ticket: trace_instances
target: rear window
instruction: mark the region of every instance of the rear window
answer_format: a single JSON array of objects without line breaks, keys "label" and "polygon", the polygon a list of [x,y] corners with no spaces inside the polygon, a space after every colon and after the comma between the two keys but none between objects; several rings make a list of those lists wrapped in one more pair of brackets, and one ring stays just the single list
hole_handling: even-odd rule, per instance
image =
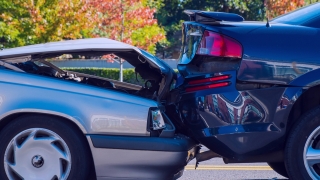
[{"label": "rear window", "polygon": [[271,22],[283,23],[287,24],[298,25],[302,25],[320,16],[320,3],[316,3],[311,5],[310,5],[296,10],[287,14],[280,16],[272,20]]}]

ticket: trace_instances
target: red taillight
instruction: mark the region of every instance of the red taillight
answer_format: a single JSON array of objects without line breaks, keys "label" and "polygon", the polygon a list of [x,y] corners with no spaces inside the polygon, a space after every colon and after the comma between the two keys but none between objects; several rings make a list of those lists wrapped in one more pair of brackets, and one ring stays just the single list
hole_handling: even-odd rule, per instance
[{"label": "red taillight", "polygon": [[208,55],[223,57],[232,57],[241,58],[242,54],[242,47],[240,43],[233,39],[215,32],[205,31],[203,35],[202,39],[197,51],[197,54]]},{"label": "red taillight", "polygon": [[215,81],[225,80],[230,78],[230,76],[228,75],[221,75],[223,76],[218,76],[204,79],[194,80],[188,82],[189,85],[193,85],[198,84],[207,83]]},{"label": "red taillight", "polygon": [[186,88],[186,92],[191,92],[203,90],[214,88],[224,87],[229,85],[229,82],[223,82],[214,84],[199,86]]}]

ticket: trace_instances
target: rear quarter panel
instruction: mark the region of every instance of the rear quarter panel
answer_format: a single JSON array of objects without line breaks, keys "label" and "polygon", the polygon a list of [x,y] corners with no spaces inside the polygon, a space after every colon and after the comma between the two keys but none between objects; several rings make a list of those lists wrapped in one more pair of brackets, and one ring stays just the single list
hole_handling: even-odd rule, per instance
[{"label": "rear quarter panel", "polygon": [[[320,48],[320,29],[282,24],[273,24],[268,28],[265,23],[242,22],[238,23],[231,22],[218,25],[206,25],[193,22],[184,24],[184,36],[183,49],[178,68],[181,73],[186,79],[198,76],[203,78],[212,76],[216,73],[220,75],[226,73],[230,74],[232,78],[231,88],[220,88],[187,94],[183,94],[179,106],[182,118],[197,140],[222,156],[242,162],[251,156],[266,154],[272,152],[281,151],[284,145],[286,132],[286,123],[292,107],[298,97],[309,87],[319,84]],[[199,65],[192,63],[197,57],[195,53],[197,49],[196,43],[199,39],[187,37],[192,33],[204,29],[220,33],[230,37],[240,42],[243,48],[243,56],[236,69],[229,65],[229,72],[219,68],[212,68],[216,71],[202,71]],[[199,100],[204,100],[204,111],[199,110],[196,105]],[[258,86],[236,86],[241,82],[245,85],[253,84]],[[219,60],[216,64],[226,64],[228,61]],[[265,156],[265,159],[255,161],[268,161],[269,156]],[[281,160],[281,155],[277,160]]]},{"label": "rear quarter panel", "polygon": [[276,84],[290,84],[293,80],[306,73],[319,68],[320,66],[320,29],[299,26],[276,24],[271,24],[271,28],[264,27],[256,29],[244,36],[240,37],[234,37],[242,43],[244,49],[242,62],[238,71],[238,79],[243,81],[266,82],[270,82]]},{"label": "rear quarter panel", "polygon": [[[193,61],[202,36],[195,36],[190,34],[197,32],[202,32],[206,30],[220,33],[230,37],[240,42],[243,49],[242,59],[237,68],[237,79],[243,81],[260,82],[264,83],[269,82],[275,84],[288,84],[298,77],[313,70],[320,68],[320,29],[294,25],[271,23],[271,27],[266,27],[266,22],[227,22],[214,25],[206,24],[202,24],[194,22],[185,22],[183,28],[183,34],[182,51],[178,68],[181,74],[185,74],[183,67]],[[225,62],[214,63],[214,67],[219,66],[219,69],[225,69],[222,64],[231,63],[227,61]],[[230,66],[229,70],[235,69]],[[199,72],[203,71],[200,66]]]},{"label": "rear quarter panel", "polygon": [[69,119],[76,123],[85,134],[106,134],[133,135],[144,136],[149,135],[147,128],[148,111],[150,107],[157,107],[157,102],[124,93],[106,89],[98,88],[91,86],[63,80],[16,72],[8,70],[0,70],[0,119],[14,113],[25,112],[34,112],[58,115]]}]

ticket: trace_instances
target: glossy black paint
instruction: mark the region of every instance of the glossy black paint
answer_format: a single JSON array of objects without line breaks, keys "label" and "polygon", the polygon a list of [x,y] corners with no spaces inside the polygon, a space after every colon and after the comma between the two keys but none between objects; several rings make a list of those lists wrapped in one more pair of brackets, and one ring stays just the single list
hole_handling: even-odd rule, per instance
[{"label": "glossy black paint", "polygon": [[[176,102],[182,123],[186,125],[191,136],[215,152],[234,162],[243,162],[256,156],[281,151],[284,146],[286,136],[289,132],[288,125],[290,121],[289,116],[296,101],[310,88],[320,85],[320,29],[306,26],[275,23],[270,23],[272,27],[267,27],[265,22],[231,22],[209,23],[185,22],[182,29],[183,35],[182,50],[178,70],[183,77],[179,87],[182,96]],[[214,31],[230,37],[240,42],[243,48],[243,54],[242,59],[199,56],[196,52],[204,30]],[[188,85],[189,79],[201,79],[224,74],[231,75],[231,82],[230,86],[189,93],[183,91]],[[256,161],[268,161],[269,156],[259,156]],[[282,155],[272,161],[282,161]]]},{"label": "glossy black paint", "polygon": [[[203,144],[215,152],[225,157],[232,158],[237,158],[245,154],[249,155],[260,148],[262,152],[268,152],[274,150],[272,146],[266,150],[265,146],[283,136],[286,130],[280,124],[285,122],[281,117],[282,111],[277,111],[277,107],[284,91],[286,88],[282,87],[242,91],[235,90],[227,92],[227,89],[232,90],[231,86],[224,88],[219,88],[220,93],[201,96],[199,92],[193,94],[193,99],[191,94],[183,96],[179,104],[179,111],[184,122],[191,130],[195,138]],[[199,101],[204,104],[204,110],[198,108]],[[210,93],[216,93],[213,88]]]},{"label": "glossy black paint", "polygon": [[197,145],[194,141],[187,137],[182,135],[175,135],[175,137],[171,138],[148,137],[143,137],[121,136],[99,135],[88,135],[91,139],[94,147],[98,148],[119,149],[141,150],[148,151],[157,151],[178,152],[187,151],[197,146]]},{"label": "glossy black paint", "polygon": [[320,16],[316,18],[309,21],[304,24],[309,27],[320,28]]},{"label": "glossy black paint", "polygon": [[244,20],[245,19],[241,16],[237,14],[231,13],[217,12],[213,12],[194,10],[185,10],[184,13],[188,15],[190,20],[191,21],[202,22],[206,21],[204,22],[211,21],[209,22],[216,21],[228,21],[239,22]]},{"label": "glossy black paint", "polygon": [[237,22],[230,23],[230,22],[217,25],[208,25],[192,22],[185,22],[183,30],[184,34],[183,43],[183,48],[178,67],[179,70],[183,75],[184,71],[179,67],[186,64],[192,65],[191,61],[195,56],[201,36],[192,36],[193,32],[206,29],[224,34],[237,40],[243,45],[243,58],[239,67],[237,75],[239,80],[263,83],[269,82],[273,84],[288,84],[294,79],[312,70],[319,68],[320,64],[319,58],[320,56],[320,29],[293,25],[279,24],[275,24],[271,23],[271,28],[267,28],[263,22],[254,23],[250,22],[235,23]]}]

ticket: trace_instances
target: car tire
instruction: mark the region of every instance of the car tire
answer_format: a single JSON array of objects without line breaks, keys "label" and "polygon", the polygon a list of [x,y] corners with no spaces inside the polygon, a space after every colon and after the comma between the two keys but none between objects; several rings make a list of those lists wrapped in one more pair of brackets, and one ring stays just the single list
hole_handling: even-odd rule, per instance
[{"label": "car tire", "polygon": [[[290,180],[300,180],[302,179],[307,180],[316,179],[320,179],[320,107],[316,107],[316,108],[302,115],[299,120],[294,126],[289,135],[288,138],[285,150],[285,164]],[[308,165],[313,164],[315,165]]]},{"label": "car tire", "polygon": [[1,144],[0,149],[0,159],[5,163],[0,163],[0,179],[3,180],[8,179],[12,180],[19,179],[56,179],[63,180],[68,179],[87,180],[92,166],[91,154],[85,138],[81,132],[69,122],[63,119],[55,117],[42,115],[24,115],[12,121],[3,128],[0,133],[0,140]]},{"label": "car tire", "polygon": [[287,171],[285,167],[285,163],[283,162],[268,162],[268,164],[274,171],[283,176],[288,178],[289,177]]}]

